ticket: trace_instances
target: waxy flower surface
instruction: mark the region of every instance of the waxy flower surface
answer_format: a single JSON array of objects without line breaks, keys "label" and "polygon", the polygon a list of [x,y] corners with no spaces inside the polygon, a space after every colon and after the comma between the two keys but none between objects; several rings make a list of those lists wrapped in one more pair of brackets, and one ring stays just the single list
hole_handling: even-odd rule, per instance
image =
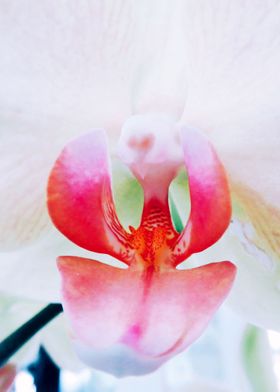
[{"label": "waxy flower surface", "polygon": [[[231,213],[230,197],[224,170],[214,151],[204,136],[195,130],[174,124],[170,119],[163,116],[134,116],[125,123],[119,145],[119,152],[124,162],[128,165],[143,187],[144,204],[140,226],[136,228],[130,226],[126,231],[117,216],[113,200],[105,132],[98,130],[80,137],[67,145],[58,158],[50,175],[48,186],[48,206],[50,215],[57,228],[74,243],[90,251],[109,254],[125,264],[128,268],[117,268],[94,260],[73,256],[62,256],[58,258],[58,267],[61,273],[63,302],[66,314],[70,320],[79,355],[90,365],[120,375],[146,373],[155,369],[162,363],[191,344],[203,331],[211,317],[231,288],[235,274],[235,266],[227,261],[209,264],[193,269],[177,270],[176,266],[190,256],[211,246],[219,239],[229,224]],[[188,173],[190,190],[191,210],[188,222],[181,234],[174,229],[169,210],[168,189],[182,162],[182,156]],[[180,139],[174,137],[179,129]]]},{"label": "waxy flower surface", "polygon": [[[233,260],[238,266],[238,275],[228,302],[246,321],[280,331],[280,258],[280,209],[279,154],[280,144],[279,129],[280,75],[280,9],[278,0],[265,0],[256,6],[256,1],[224,1],[216,2],[192,1],[144,0],[140,2],[114,1],[91,2],[81,5],[71,0],[59,4],[54,0],[40,1],[27,0],[22,2],[1,2],[0,23],[0,80],[1,84],[0,137],[0,214],[1,218],[0,255],[1,268],[0,290],[9,295],[49,302],[59,301],[59,275],[53,262],[57,254],[67,254],[92,258],[87,251],[77,247],[54,229],[47,214],[45,199],[46,182],[53,162],[67,141],[96,126],[106,130],[112,144],[126,118],[134,113],[165,112],[203,131],[212,143],[227,171],[233,202],[234,233],[229,229],[219,242],[197,256],[200,262],[215,260]],[[61,357],[64,366],[68,366],[70,355],[60,340],[68,334],[61,329],[57,343],[54,339],[58,332],[49,334],[55,358]],[[121,198],[125,200],[128,188],[131,195],[131,185],[128,180],[121,189]],[[183,210],[184,204],[176,199],[178,210]]]}]

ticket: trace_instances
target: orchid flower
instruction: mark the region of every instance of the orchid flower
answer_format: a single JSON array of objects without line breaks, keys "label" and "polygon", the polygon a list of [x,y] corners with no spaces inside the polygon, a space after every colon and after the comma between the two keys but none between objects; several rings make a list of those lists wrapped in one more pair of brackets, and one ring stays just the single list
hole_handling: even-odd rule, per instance
[{"label": "orchid flower", "polygon": [[[188,346],[201,334],[212,315],[228,293],[235,277],[235,266],[229,262],[213,263],[197,268],[180,271],[175,267],[192,254],[205,250],[219,239],[229,224],[231,213],[230,196],[224,170],[214,151],[205,137],[197,131],[186,127],[180,127],[181,141],[176,140],[176,125],[166,116],[134,116],[124,124],[119,147],[120,154],[142,185],[144,192],[144,204],[140,226],[126,231],[118,219],[113,201],[105,133],[98,130],[74,140],[68,144],[58,158],[50,175],[48,186],[48,206],[51,217],[57,228],[74,243],[90,251],[109,254],[127,265],[127,269],[116,268],[90,259],[70,256],[59,256],[58,265],[62,278],[63,305],[71,323],[80,356],[90,365],[120,375],[145,373],[155,369],[165,361]],[[174,229],[168,207],[168,188],[180,165],[182,157],[181,143],[189,180],[191,204],[189,220],[181,235]]]},{"label": "orchid flower", "polygon": [[[279,167],[279,94],[280,90],[279,67],[279,6],[277,1],[264,0],[257,8],[254,1],[243,2],[161,1],[121,2],[92,2],[82,6],[70,1],[59,5],[51,0],[38,2],[30,0],[26,3],[2,2],[0,16],[0,43],[1,47],[0,70],[1,99],[0,124],[0,198],[1,262],[0,289],[5,293],[42,301],[57,301],[59,297],[59,277],[53,261],[58,253],[90,257],[89,253],[77,247],[54,230],[47,213],[45,198],[45,189],[48,175],[53,162],[67,141],[94,127],[106,128],[112,146],[125,119],[136,113],[162,112],[173,115],[176,119],[203,131],[214,146],[228,174],[233,205],[233,231],[228,230],[219,242],[204,252],[199,254],[199,260],[233,259],[239,267],[235,285],[230,295],[230,305],[248,321],[269,328],[280,329],[279,297],[280,266],[279,259],[279,200],[280,196]],[[180,213],[183,205],[176,203]]]}]

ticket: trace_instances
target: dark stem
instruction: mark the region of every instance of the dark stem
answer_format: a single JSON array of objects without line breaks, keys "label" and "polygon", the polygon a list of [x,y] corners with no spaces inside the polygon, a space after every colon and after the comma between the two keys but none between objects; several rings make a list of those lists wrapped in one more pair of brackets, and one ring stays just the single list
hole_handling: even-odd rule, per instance
[{"label": "dark stem", "polygon": [[47,324],[54,318],[63,311],[62,304],[49,304],[37,314],[7,337],[0,344],[0,367],[4,366],[8,361],[13,354],[14,354],[29,340],[41,329]]},{"label": "dark stem", "polygon": [[59,388],[60,370],[58,366],[54,363],[49,355],[41,345],[39,352],[37,361],[28,366],[28,369],[33,376],[36,389],[37,392],[58,392]]}]

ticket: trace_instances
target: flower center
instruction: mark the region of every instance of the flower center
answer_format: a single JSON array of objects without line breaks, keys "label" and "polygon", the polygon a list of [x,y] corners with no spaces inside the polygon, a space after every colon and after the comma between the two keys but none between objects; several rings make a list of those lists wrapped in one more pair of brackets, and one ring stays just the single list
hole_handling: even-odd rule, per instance
[{"label": "flower center", "polygon": [[171,249],[179,234],[174,230],[170,215],[168,203],[168,191],[170,183],[177,173],[178,169],[183,162],[182,152],[182,148],[179,143],[178,130],[174,120],[166,115],[143,115],[130,117],[124,125],[122,131],[119,144],[119,154],[121,158],[131,170],[142,186],[144,191],[144,206],[141,223],[138,229],[131,228],[131,237],[130,242],[136,252],[134,264],[136,268],[157,270],[167,268],[170,263]]},{"label": "flower center", "polygon": [[131,244],[136,251],[135,262],[135,267],[142,269],[152,268],[156,271],[170,267],[171,251],[179,235],[174,229],[173,226],[170,215],[169,210],[166,210],[166,206],[159,203],[157,199],[153,199],[148,202],[144,209],[140,227],[137,229],[130,227],[131,235]]}]

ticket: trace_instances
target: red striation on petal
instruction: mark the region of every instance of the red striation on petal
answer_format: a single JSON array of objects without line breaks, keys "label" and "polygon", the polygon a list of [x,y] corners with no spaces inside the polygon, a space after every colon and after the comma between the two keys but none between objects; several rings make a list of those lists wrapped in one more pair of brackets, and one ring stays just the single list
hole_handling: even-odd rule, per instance
[{"label": "red striation on petal", "polygon": [[193,253],[199,252],[213,245],[222,235],[227,228],[230,222],[231,212],[231,205],[230,194],[225,171],[217,155],[205,136],[196,130],[182,127],[181,132],[181,136],[184,153],[184,157],[188,175],[190,192],[191,206],[190,216],[187,225],[179,238],[174,250],[174,264],[177,265]]},{"label": "red striation on petal", "polygon": [[130,347],[141,356],[153,357],[162,357],[163,361],[185,348],[190,344],[202,333],[211,317],[220,305],[228,293],[234,280],[236,269],[232,263],[228,262],[213,263],[197,268],[181,271],[174,269],[167,271],[159,272],[151,268],[141,272],[130,267],[124,271],[92,260],[74,257],[60,257],[58,261],[59,268],[62,278],[62,288],[64,309],[67,316],[70,320],[75,337],[84,344],[96,350],[104,349],[120,344]]},{"label": "red striation on petal", "polygon": [[70,142],[64,149],[57,160],[50,174],[48,185],[48,205],[49,213],[56,227],[67,237],[79,246],[91,251],[109,254],[128,264],[133,257],[133,253],[128,242],[129,235],[122,227],[116,215],[111,188],[111,177],[109,169],[106,137],[104,131],[98,130]]},{"label": "red striation on petal", "polygon": [[140,227],[137,229],[132,230],[131,240],[131,244],[135,250],[135,262],[140,269],[151,267],[157,270],[161,269],[165,269],[170,266],[171,254],[171,250],[178,237],[178,234],[173,227],[170,215],[168,204],[167,191],[166,192],[166,200],[160,200],[155,197],[150,199],[145,199],[145,202]]}]

